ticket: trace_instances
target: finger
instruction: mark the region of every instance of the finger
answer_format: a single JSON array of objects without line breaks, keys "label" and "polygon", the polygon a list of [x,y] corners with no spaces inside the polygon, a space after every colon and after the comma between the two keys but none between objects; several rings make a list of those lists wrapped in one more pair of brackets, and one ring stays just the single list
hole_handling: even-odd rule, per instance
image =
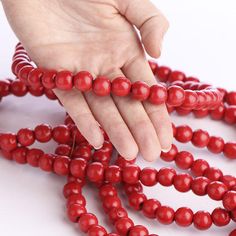
[{"label": "finger", "polygon": [[103,135],[101,131],[98,123],[95,119],[91,112],[89,107],[82,93],[75,89],[74,89],[70,91],[64,91],[56,89],[54,91],[56,95],[59,99],[75,123],[79,130],[88,142],[96,149],[100,148],[103,144],[104,140]]},{"label": "finger", "polygon": [[[146,111],[155,129],[158,136],[161,147],[162,150],[165,151],[169,150],[171,146],[173,140],[173,136],[172,127],[169,115],[166,108],[165,104],[159,105],[155,105],[148,102],[144,102],[143,104]],[[157,83],[152,73],[148,63],[145,59],[141,56],[127,65],[124,66],[123,70],[126,76],[132,80],[134,82],[139,80],[142,81],[146,82],[149,86],[153,85]]]},{"label": "finger", "polygon": [[147,52],[151,56],[156,58],[160,56],[162,43],[163,38],[169,26],[169,24],[167,20],[161,12],[155,6],[152,2],[148,0],[142,1],[144,0],[135,0],[131,1],[119,1],[119,8],[122,14],[133,24],[140,30],[142,41]]},{"label": "finger", "polygon": [[[108,135],[112,143],[118,151],[120,155],[127,159],[134,159],[137,155],[138,151],[138,147],[129,129],[122,118],[120,114],[111,97],[101,97],[97,96],[91,92],[85,94],[85,97],[93,113],[96,118]],[[117,71],[115,72],[105,75],[109,78],[123,76],[121,71]]]}]

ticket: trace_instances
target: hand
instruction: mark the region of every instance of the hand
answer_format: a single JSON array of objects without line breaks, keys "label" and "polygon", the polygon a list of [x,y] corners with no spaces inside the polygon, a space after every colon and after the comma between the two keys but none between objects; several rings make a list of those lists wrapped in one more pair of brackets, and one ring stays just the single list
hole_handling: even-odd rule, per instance
[{"label": "hand", "polygon": [[[160,56],[162,39],[168,27],[168,22],[149,0],[61,0],[23,0],[19,1],[11,0],[2,0],[3,5],[9,21],[13,29],[33,60],[37,65],[45,68],[61,70],[66,69],[75,73],[82,70],[90,71],[94,76],[103,75],[111,79],[120,76],[125,76],[132,81],[142,80],[151,85],[156,83],[145,57],[144,48],[149,55],[156,58]],[[103,137],[98,125],[97,120],[107,133],[111,141],[120,154],[128,159],[135,158],[139,150],[146,160],[153,161],[158,157],[161,151],[169,149],[172,142],[172,129],[170,119],[165,105],[156,106],[149,103],[135,101],[128,97],[120,98],[115,96],[109,97],[99,97],[90,92],[83,94],[75,90],[68,92],[60,91],[55,89],[56,94],[84,136],[95,148],[99,148],[103,143]],[[139,30],[142,39],[140,39],[133,25]]]}]

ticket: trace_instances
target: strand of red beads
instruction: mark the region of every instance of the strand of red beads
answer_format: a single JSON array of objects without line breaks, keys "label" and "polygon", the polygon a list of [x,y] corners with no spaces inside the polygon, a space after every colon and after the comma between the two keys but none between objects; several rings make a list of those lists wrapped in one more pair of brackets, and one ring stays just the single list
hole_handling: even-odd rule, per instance
[{"label": "strand of red beads", "polygon": [[[213,223],[217,226],[226,226],[231,220],[236,222],[236,177],[228,175],[224,175],[220,169],[212,167],[204,160],[200,159],[195,160],[191,153],[184,151],[179,152],[174,144],[168,153],[162,153],[161,158],[167,162],[174,161],[177,167],[184,170],[189,170],[191,174],[183,173],[177,174],[173,168],[164,167],[159,170],[152,168],[145,168],[141,170],[134,161],[127,161],[119,155],[115,165],[110,165],[113,149],[108,137],[104,132],[105,143],[100,150],[94,150],[81,134],[70,117],[66,116],[65,125],[59,125],[53,128],[46,124],[37,125],[34,129],[22,128],[16,133],[0,133],[0,150],[7,159],[14,160],[21,164],[29,164],[34,167],[39,167],[44,171],[51,172],[63,176],[68,176],[68,182],[64,188],[64,195],[67,199],[67,211],[69,219],[73,222],[78,222],[80,229],[91,236],[108,235],[112,236],[121,235],[133,236],[137,235],[144,236],[150,235],[145,227],[140,225],[135,226],[132,220],[128,217],[127,212],[122,206],[114,184],[122,183],[129,200],[130,206],[136,210],[140,210],[149,218],[157,218],[160,223],[169,224],[175,221],[178,225],[186,227],[193,223],[197,229],[203,230],[209,228]],[[21,44],[17,44],[13,59],[12,70],[19,79],[14,80],[8,79],[0,81],[0,99],[11,94],[20,97],[30,93],[34,96],[40,96],[44,94],[51,100],[57,99],[52,90],[56,87],[65,91],[75,87],[79,90],[85,92],[92,89],[97,96],[106,96],[112,93],[118,96],[126,96],[130,94],[135,99],[142,101],[147,100],[154,104],[166,103],[170,112],[175,110],[180,115],[186,115],[192,112],[198,118],[204,117],[208,115],[214,120],[223,120],[233,126],[236,122],[236,92],[228,92],[221,88],[215,89],[208,84],[200,83],[198,79],[190,77],[179,71],[171,71],[169,67],[159,66],[154,62],[149,62],[152,70],[157,79],[165,84],[159,83],[151,87],[141,81],[131,84],[127,78],[117,78],[112,81],[100,76],[94,80],[89,72],[83,72],[73,75],[68,71],[58,72],[35,68],[29,57]],[[153,186],[158,183],[164,186],[174,186],[177,191],[184,192],[191,190],[197,195],[202,196],[207,194],[213,200],[222,201],[224,208],[217,208],[211,213],[204,211],[199,211],[195,213],[187,207],[180,208],[176,211],[168,206],[162,206],[157,199],[147,199],[142,189],[142,185]],[[225,142],[221,137],[211,136],[204,130],[193,130],[188,126],[184,125],[175,127],[173,124],[173,132],[176,140],[183,143],[191,142],[194,146],[201,148],[207,147],[211,153],[223,153],[228,159],[236,159],[236,142]],[[86,211],[86,202],[81,192],[82,188],[86,182],[85,179],[97,185],[104,209],[114,225],[117,233],[108,233],[103,227],[99,225],[96,216]],[[58,145],[54,154],[46,154],[41,149],[29,148],[35,141],[43,143],[49,142],[52,138]],[[236,229],[229,234],[232,236],[236,236]]]}]

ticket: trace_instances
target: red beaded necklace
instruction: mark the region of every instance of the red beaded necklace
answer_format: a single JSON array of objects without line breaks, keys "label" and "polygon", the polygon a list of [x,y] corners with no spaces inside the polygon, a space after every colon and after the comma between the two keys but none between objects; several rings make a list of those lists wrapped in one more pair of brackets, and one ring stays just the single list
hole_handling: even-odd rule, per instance
[{"label": "red beaded necklace", "polygon": [[[217,226],[225,226],[231,221],[236,222],[236,177],[223,174],[221,170],[210,166],[207,161],[200,159],[194,160],[192,153],[185,151],[181,151],[173,144],[169,152],[161,154],[161,158],[167,162],[174,162],[178,168],[189,171],[189,173],[178,173],[172,168],[165,167],[158,170],[150,167],[142,169],[135,164],[135,160],[129,161],[118,155],[115,165],[110,164],[113,151],[113,147],[104,131],[105,142],[100,150],[94,150],[81,134],[68,114],[65,119],[64,125],[59,125],[53,128],[46,124],[37,125],[34,129],[22,128],[16,133],[0,133],[0,149],[4,157],[10,160],[14,160],[20,164],[28,164],[34,167],[38,167],[44,171],[51,172],[61,176],[68,176],[67,183],[62,191],[67,201],[67,210],[68,218],[73,222],[78,224],[81,231],[91,236],[119,235],[124,236],[153,236],[157,234],[149,234],[148,230],[143,225],[135,225],[122,205],[115,184],[122,183],[130,205],[134,209],[143,213],[146,217],[157,220],[163,224],[171,224],[174,220],[177,225],[184,227],[194,224],[197,229],[206,230],[213,224]],[[107,96],[112,93],[118,96],[130,96],[141,101],[147,100],[154,104],[166,103],[170,113],[174,110],[180,115],[186,115],[192,112],[197,117],[203,117],[208,115],[214,120],[223,120],[229,124],[236,125],[236,92],[229,92],[220,88],[215,89],[208,84],[200,83],[198,79],[186,75],[178,71],[172,71],[167,67],[159,66],[154,62],[150,62],[150,67],[161,83],[150,87],[145,83],[140,81],[132,84],[127,78],[119,77],[111,81],[104,77],[99,77],[94,80],[91,74],[85,71],[80,72],[75,75],[68,71],[55,72],[33,67],[27,54],[22,45],[18,44],[13,58],[12,71],[20,79],[12,80],[0,80],[0,99],[11,94],[19,97],[30,93],[34,96],[46,95],[50,99],[57,99],[52,90],[56,87],[63,90],[69,90],[75,87],[80,91],[85,92],[92,89],[97,96]],[[223,207],[214,209],[212,213],[204,211],[194,212],[185,206],[175,210],[169,206],[164,206],[156,199],[147,199],[141,186],[153,186],[158,183],[167,187],[173,185],[177,191],[182,192],[190,191],[200,196],[208,195],[212,200],[222,201]],[[186,143],[191,141],[194,146],[201,148],[206,148],[213,153],[224,153],[224,156],[230,159],[236,159],[236,142],[226,142],[220,137],[210,136],[208,132],[200,129],[194,131],[187,125],[177,126],[173,125],[174,138],[179,142]],[[86,201],[82,194],[82,190],[86,179],[97,186],[104,210],[114,227],[116,233],[107,233],[106,229],[99,225],[97,217],[86,210]],[[44,143],[52,139],[58,144],[54,154],[48,154],[37,148],[28,148],[36,141]],[[229,234],[229,236],[236,236],[236,229]]]}]

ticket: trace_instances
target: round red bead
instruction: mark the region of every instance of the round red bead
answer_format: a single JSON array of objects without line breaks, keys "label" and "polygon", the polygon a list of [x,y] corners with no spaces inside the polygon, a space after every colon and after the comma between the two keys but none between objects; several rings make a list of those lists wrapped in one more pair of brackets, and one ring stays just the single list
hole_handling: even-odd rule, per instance
[{"label": "round red bead", "polygon": [[103,180],[104,176],[104,168],[103,164],[102,164],[98,162],[94,162],[90,164],[89,165],[87,171],[87,175],[88,179],[92,182],[99,182]]},{"label": "round red bead", "polygon": [[161,206],[157,209],[156,216],[158,221],[163,224],[167,225],[172,223],[174,219],[175,212],[174,211],[171,207],[165,206]]},{"label": "round red bead", "polygon": [[55,83],[57,88],[63,90],[71,90],[73,86],[73,76],[71,72],[69,71],[61,71],[59,72],[58,72],[55,79]]},{"label": "round red bead", "polygon": [[214,181],[210,183],[209,184],[207,188],[207,192],[210,198],[212,198],[214,200],[222,200],[222,199],[224,195],[228,190],[227,186],[224,183],[216,181]]},{"label": "round red bead", "polygon": [[115,78],[112,82],[112,86],[111,89],[113,94],[117,96],[127,96],[130,92],[131,88],[131,84],[130,80],[124,77],[119,77]]},{"label": "round red bead", "polygon": [[156,212],[158,208],[159,207],[161,206],[160,202],[155,199],[148,199],[143,202],[142,209],[143,214],[147,217],[150,218],[154,219],[156,216]]},{"label": "round red bead", "polygon": [[159,105],[166,102],[167,98],[167,90],[163,85],[159,84],[155,85],[154,85],[150,87],[149,103],[150,101],[153,104]]},{"label": "round red bead", "polygon": [[150,88],[146,83],[141,81],[137,81],[132,84],[132,90],[131,88],[132,98],[133,98],[137,100],[142,101],[146,100],[149,96],[150,92]]},{"label": "round red bead", "polygon": [[178,226],[186,227],[191,225],[193,220],[193,215],[194,215],[192,210],[190,208],[182,207],[183,208],[179,208],[175,213],[175,220],[176,224],[180,225]]},{"label": "round red bead", "polygon": [[140,172],[140,181],[141,181],[143,185],[148,186],[154,186],[157,182],[157,173],[156,169],[152,168],[147,168],[149,167],[145,168]]},{"label": "round red bead", "polygon": [[236,191],[228,191],[223,197],[223,204],[226,210],[227,210],[231,211],[236,209]]},{"label": "round red bead", "polygon": [[212,224],[212,222],[211,215],[207,212],[203,211],[199,211],[195,213],[194,216],[193,220],[194,224],[195,227],[200,230],[206,230],[210,228]]},{"label": "round red bead", "polygon": [[164,168],[166,167],[162,168],[161,168],[158,173],[157,178],[159,183],[164,186],[171,186],[173,183],[174,178],[176,175],[176,171],[174,169],[170,168]]},{"label": "round red bead", "polygon": [[184,89],[178,86],[173,85],[173,86],[168,87],[168,95],[167,104],[170,106],[179,106],[184,102],[185,98],[185,93]]},{"label": "round red bead", "polygon": [[79,89],[78,90],[83,92],[88,91],[92,88],[93,78],[91,74],[89,72],[85,71],[81,71],[79,72],[75,75],[73,79],[75,88]]},{"label": "round red bead", "polygon": [[230,221],[230,216],[228,212],[224,209],[220,208],[216,208],[216,210],[215,208],[211,215],[213,222],[216,226],[220,226],[220,227],[228,225]]},{"label": "round red bead", "polygon": [[148,230],[143,226],[141,225],[136,225],[132,227],[131,227],[128,235],[131,236],[148,236],[149,234]]},{"label": "round red bead", "polygon": [[111,81],[105,77],[98,77],[94,80],[93,85],[93,91],[96,95],[101,96],[106,96],[110,94],[111,88]]},{"label": "round red bead", "polygon": [[84,206],[83,206],[79,204],[71,204],[68,208],[67,212],[68,218],[71,220],[69,221],[76,222],[77,222],[82,214],[86,213],[87,212]]},{"label": "round red bead", "polygon": [[78,223],[79,227],[82,232],[87,233],[90,229],[91,228],[95,225],[98,225],[98,221],[96,216],[94,214],[90,213],[85,213],[84,215],[83,213],[79,219]]}]

